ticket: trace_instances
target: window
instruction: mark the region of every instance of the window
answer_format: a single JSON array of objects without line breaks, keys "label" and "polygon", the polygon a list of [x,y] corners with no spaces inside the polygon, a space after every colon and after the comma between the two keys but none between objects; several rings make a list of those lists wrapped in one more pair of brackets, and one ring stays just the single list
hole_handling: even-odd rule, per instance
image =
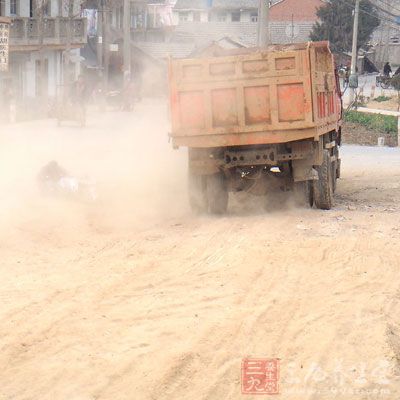
[{"label": "window", "polygon": [[179,15],[179,21],[182,22],[187,22],[189,19],[189,13],[187,12],[180,12]]},{"label": "window", "polygon": [[258,22],[258,13],[256,12],[252,12],[250,18],[251,18],[251,22]]},{"label": "window", "polygon": [[18,5],[17,0],[10,0],[10,15],[17,15],[18,13]]},{"label": "window", "polygon": [[193,15],[193,21],[196,22],[200,22],[201,20],[201,16],[200,12],[194,12]]},{"label": "window", "polygon": [[218,13],[217,16],[217,21],[220,22],[226,22],[227,20],[227,14],[225,13]]},{"label": "window", "polygon": [[240,12],[232,12],[231,17],[231,21],[234,22],[240,22],[241,18],[241,16]]}]

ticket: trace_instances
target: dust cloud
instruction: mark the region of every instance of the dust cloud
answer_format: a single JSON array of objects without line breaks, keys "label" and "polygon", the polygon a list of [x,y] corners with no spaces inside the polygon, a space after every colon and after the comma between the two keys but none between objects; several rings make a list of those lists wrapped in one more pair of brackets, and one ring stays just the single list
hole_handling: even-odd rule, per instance
[{"label": "dust cloud", "polygon": [[[168,140],[168,124],[165,100],[143,100],[132,113],[89,113],[88,126],[82,130],[71,122],[58,129],[54,121],[40,121],[1,127],[0,138],[0,322],[1,395],[6,399],[81,400],[225,399],[236,400],[241,396],[241,361],[249,355],[281,359],[282,398],[314,400],[317,392],[321,399],[360,399],[360,395],[333,395],[328,391],[334,384],[335,361],[340,359],[349,371],[346,389],[357,389],[354,365],[365,365],[368,380],[381,361],[387,362],[388,398],[400,398],[400,381],[396,362],[399,352],[399,315],[398,255],[400,235],[400,158],[398,149],[379,149],[345,146],[342,151],[343,175],[338,185],[335,208],[330,211],[289,209],[268,214],[253,205],[262,199],[241,194],[233,197],[228,216],[200,217],[190,215],[186,193],[187,151],[173,151]],[[54,159],[74,176],[88,176],[97,182],[99,200],[93,203],[41,196],[35,179],[41,167]],[[309,379],[312,366],[318,365],[329,374],[324,382]],[[300,382],[297,386],[287,383],[295,364]],[[381,388],[380,384],[372,382],[365,389]]]},{"label": "dust cloud", "polygon": [[[80,128],[75,122],[65,122],[61,128],[56,127],[56,121],[50,120],[4,126],[1,130],[0,147],[0,182],[1,188],[0,215],[3,234],[7,235],[8,229],[33,229],[46,227],[75,237],[91,229],[101,232],[118,231],[131,228],[144,227],[159,220],[187,213],[186,190],[187,159],[185,150],[174,151],[168,142],[168,122],[165,101],[161,99],[151,99],[137,104],[133,113],[114,112],[106,114],[90,113],[87,128]],[[55,160],[73,176],[94,181],[99,199],[93,203],[59,197],[45,197],[38,191],[37,176],[41,168],[51,160]]]}]

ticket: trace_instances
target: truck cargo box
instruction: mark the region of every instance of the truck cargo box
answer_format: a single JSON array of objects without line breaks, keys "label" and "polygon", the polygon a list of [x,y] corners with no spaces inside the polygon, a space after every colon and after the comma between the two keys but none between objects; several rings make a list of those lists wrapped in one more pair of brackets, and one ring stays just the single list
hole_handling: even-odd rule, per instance
[{"label": "truck cargo box", "polygon": [[327,42],[307,42],[309,43],[281,46],[273,46],[263,49],[242,49],[238,51],[229,51],[218,56],[169,60],[170,100],[172,129],[171,136],[175,147],[184,146],[198,148],[283,143],[312,138],[318,140],[320,136],[330,131],[338,129],[341,117],[341,107],[332,55]]}]

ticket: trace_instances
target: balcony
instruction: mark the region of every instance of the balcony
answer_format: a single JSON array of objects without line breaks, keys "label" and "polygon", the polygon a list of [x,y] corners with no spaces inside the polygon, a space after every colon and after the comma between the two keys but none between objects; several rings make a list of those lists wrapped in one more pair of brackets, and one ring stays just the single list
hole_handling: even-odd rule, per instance
[{"label": "balcony", "polygon": [[[71,33],[72,37],[71,44],[72,47],[82,47],[86,42],[86,18],[75,18],[71,20],[68,18],[56,17],[58,18],[45,18],[43,30],[43,46],[55,48],[65,48],[67,44],[68,28],[71,28]],[[30,18],[16,17],[11,19],[10,34],[10,51],[36,50],[39,46],[39,20],[36,18]]]}]

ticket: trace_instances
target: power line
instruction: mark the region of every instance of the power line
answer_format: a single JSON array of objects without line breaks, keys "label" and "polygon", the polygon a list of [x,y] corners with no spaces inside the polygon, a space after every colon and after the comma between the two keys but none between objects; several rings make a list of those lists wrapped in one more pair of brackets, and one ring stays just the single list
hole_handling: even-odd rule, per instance
[{"label": "power line", "polygon": [[400,16],[395,14],[394,14],[376,5],[373,6],[378,10],[380,10],[380,11],[389,15],[396,18]]},{"label": "power line", "polygon": [[[374,1],[378,1],[387,7],[392,9],[400,13],[400,9],[397,8],[383,0],[376,0]],[[373,5],[376,7],[378,7],[375,4]]]},{"label": "power line", "polygon": [[[389,18],[375,15],[368,12],[364,10],[360,7],[360,13],[362,13],[378,19],[381,21],[385,21],[390,23],[394,25],[394,26],[391,27],[394,29],[400,31],[400,28],[395,21]],[[343,2],[341,1],[343,0],[339,0],[342,4],[343,5],[351,9],[352,10],[354,10],[353,6],[347,3]]]}]

